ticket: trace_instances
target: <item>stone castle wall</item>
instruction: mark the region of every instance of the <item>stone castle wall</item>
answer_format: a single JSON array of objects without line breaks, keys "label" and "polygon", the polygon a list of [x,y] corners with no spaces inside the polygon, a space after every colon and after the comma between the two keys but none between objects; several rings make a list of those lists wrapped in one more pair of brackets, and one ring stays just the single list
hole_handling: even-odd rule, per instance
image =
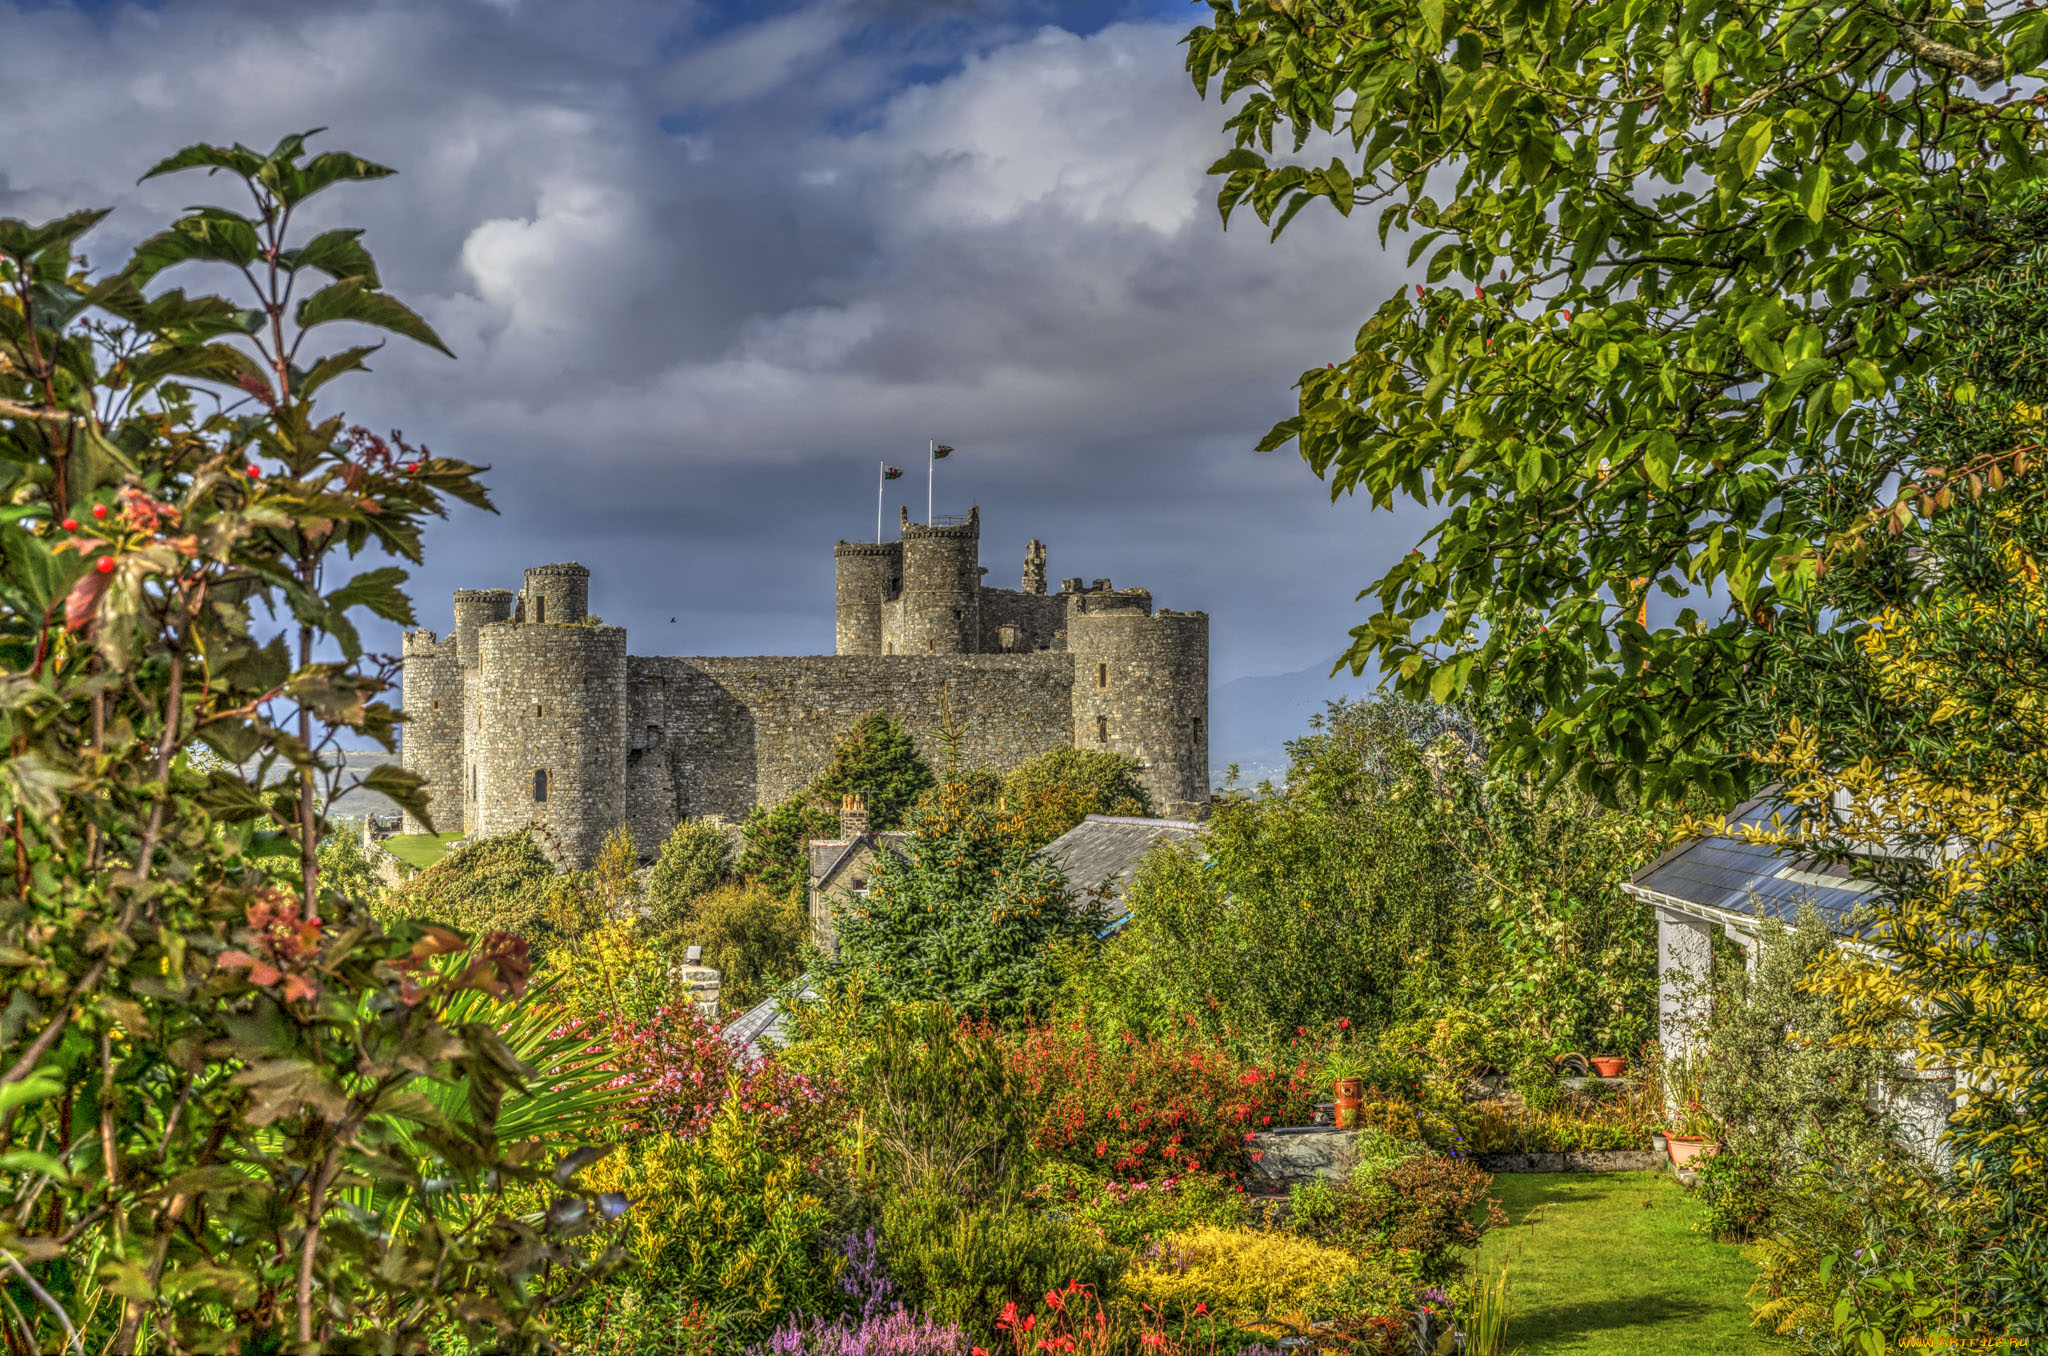
[{"label": "stone castle wall", "polygon": [[720,814],[737,823],[755,806],[781,802],[815,780],[844,732],[863,715],[881,709],[905,725],[935,768],[949,757],[939,734],[948,718],[960,732],[960,762],[1004,772],[1060,746],[1099,747],[1136,757],[1158,814],[1197,818],[1207,807],[1208,619],[1204,613],[1154,612],[1149,592],[1070,578],[1048,595],[1044,545],[1030,542],[1018,591],[983,587],[977,509],[962,523],[903,524],[899,543],[839,543],[835,550],[836,656],[725,658],[628,658],[625,633],[588,617],[588,571],[574,563],[529,568],[521,590],[462,590],[455,595],[455,630],[445,639],[423,630],[405,637],[405,765],[426,776],[436,829],[488,836],[531,829],[561,862],[587,864],[614,826],[629,824],[643,852],[654,852],[681,817]]},{"label": "stone castle wall", "polygon": [[961,763],[1004,771],[1072,741],[1072,659],[1060,652],[1022,655],[633,658],[628,662],[631,824],[643,849],[659,843],[682,817],[716,813],[739,819],[756,804],[774,804],[803,789],[822,771],[840,737],[861,715],[886,710],[911,732],[928,763],[943,769],[947,754],[938,736],[948,704],[962,730]]}]

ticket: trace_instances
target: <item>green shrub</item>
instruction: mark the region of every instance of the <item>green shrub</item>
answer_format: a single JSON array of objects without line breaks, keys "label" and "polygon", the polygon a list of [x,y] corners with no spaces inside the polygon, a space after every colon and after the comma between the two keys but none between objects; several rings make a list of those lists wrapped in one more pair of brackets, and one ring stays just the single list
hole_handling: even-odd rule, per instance
[{"label": "green shrub", "polygon": [[1105,1294],[1125,1269],[1125,1254],[1101,1240],[1091,1229],[1024,1209],[1012,1199],[969,1204],[952,1197],[923,1192],[888,1196],[883,1211],[885,1258],[890,1275],[910,1306],[943,1321],[957,1323],[984,1340],[994,1339],[993,1321],[1008,1302],[1029,1308],[1045,1293],[1077,1280]]},{"label": "green shrub", "polygon": [[1486,1230],[1507,1220],[1491,1193],[1492,1177],[1465,1159],[1427,1153],[1405,1158],[1381,1176],[1347,1182],[1339,1192],[1338,1217],[1330,1237],[1358,1254],[1385,1249],[1409,1253],[1416,1276],[1437,1283],[1451,1277],[1463,1263],[1462,1254],[1475,1247]]},{"label": "green shrub", "polygon": [[350,824],[342,831],[331,833],[321,841],[318,850],[319,873],[323,885],[358,909],[371,912],[385,891],[363,847],[356,825]]},{"label": "green shrub", "polygon": [[716,888],[698,899],[693,920],[678,937],[685,944],[701,945],[703,963],[721,971],[722,1001],[730,1007],[744,1008],[760,1000],[772,988],[797,977],[807,923],[806,913],[799,899],[775,895],[759,884],[732,884]]},{"label": "green shrub", "polygon": [[855,1094],[865,1109],[875,1170],[893,1191],[978,1200],[1008,1195],[1022,1186],[1029,1165],[1030,1103],[1023,1079],[1012,1070],[1006,1048],[990,1031],[967,1026],[944,1005],[915,1004],[886,1013],[865,1056],[854,1071]]},{"label": "green shrub", "polygon": [[1554,1109],[1564,1100],[1564,1089],[1556,1072],[1549,1061],[1539,1056],[1528,1055],[1516,1062],[1510,1074],[1510,1085],[1521,1098],[1525,1106],[1531,1111],[1542,1112]]},{"label": "green shrub", "polygon": [[875,711],[863,716],[842,736],[826,768],[811,785],[814,795],[828,805],[837,805],[843,796],[856,795],[863,797],[871,824],[875,830],[894,829],[935,780],[928,764],[918,752],[914,739],[887,712]]},{"label": "green shrub", "polygon": [[646,896],[650,919],[657,931],[672,932],[684,928],[693,917],[696,901],[721,883],[732,868],[732,845],[726,830],[702,820],[686,819],[679,822],[663,846],[646,882]]},{"label": "green shrub", "polygon": [[886,851],[877,857],[866,897],[843,897],[834,903],[842,972],[860,977],[869,996],[886,1004],[935,1001],[1009,1022],[1049,1006],[1053,991],[1052,945],[1060,939],[1089,936],[1098,926],[1099,912],[1072,900],[1057,869],[1036,858],[1014,818],[993,807],[965,802],[957,788],[944,788],[912,816],[912,835],[901,844],[901,856]]},{"label": "green shrub", "polygon": [[834,1276],[818,1243],[830,1217],[822,1201],[805,1187],[799,1161],[773,1152],[763,1141],[759,1119],[743,1112],[735,1098],[725,1101],[703,1136],[688,1140],[668,1134],[651,1136],[591,1167],[588,1180],[596,1191],[621,1193],[631,1202],[614,1231],[633,1265],[619,1285],[597,1291],[567,1333],[599,1331],[606,1314],[622,1308],[639,1313],[655,1332],[678,1327],[689,1314],[731,1340],[758,1338],[789,1312],[817,1311],[827,1300]]},{"label": "green shrub", "polygon": [[1777,1164],[1750,1144],[1736,1142],[1705,1158],[1699,1165],[1695,1192],[1705,1211],[1695,1228],[1720,1242],[1744,1242],[1757,1235],[1768,1224],[1776,1195]]},{"label": "green shrub", "polygon": [[1143,816],[1153,813],[1148,794],[1140,780],[1141,764],[1129,755],[1104,750],[1063,747],[1048,751],[1015,768],[1001,783],[1009,811],[1023,820],[1025,838],[1037,847],[1053,840],[1092,814]]},{"label": "green shrub", "polygon": [[539,952],[553,939],[554,930],[549,920],[550,901],[562,887],[553,866],[529,834],[520,833],[470,842],[410,878],[393,895],[388,906],[399,914],[449,926],[473,938],[495,929],[522,936]]},{"label": "green shrub", "polygon": [[802,898],[809,881],[808,845],[811,840],[832,837],[838,830],[838,817],[801,794],[770,808],[755,806],[742,826],[742,850],[733,870],[739,875],[756,882],[778,898]]},{"label": "green shrub", "polygon": [[1200,1173],[1149,1181],[1126,1181],[1095,1174],[1054,1160],[1038,1166],[1031,1195],[1052,1217],[1069,1220],[1096,1229],[1105,1240],[1123,1248],[1142,1249],[1167,1235],[1198,1225],[1232,1227],[1244,1224],[1251,1209],[1238,1183],[1217,1173]]}]

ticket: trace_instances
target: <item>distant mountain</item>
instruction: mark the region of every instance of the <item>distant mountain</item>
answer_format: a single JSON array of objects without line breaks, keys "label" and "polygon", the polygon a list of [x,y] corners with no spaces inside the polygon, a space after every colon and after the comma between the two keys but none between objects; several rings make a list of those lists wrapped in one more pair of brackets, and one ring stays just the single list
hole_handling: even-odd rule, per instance
[{"label": "distant mountain", "polygon": [[1309,717],[1323,710],[1329,701],[1342,697],[1362,698],[1373,694],[1375,681],[1343,673],[1333,680],[1323,666],[1288,673],[1240,678],[1212,689],[1210,759],[1213,780],[1219,783],[1228,764],[1237,763],[1242,783],[1254,784],[1264,778],[1278,778],[1287,768],[1285,742],[1307,732]]}]

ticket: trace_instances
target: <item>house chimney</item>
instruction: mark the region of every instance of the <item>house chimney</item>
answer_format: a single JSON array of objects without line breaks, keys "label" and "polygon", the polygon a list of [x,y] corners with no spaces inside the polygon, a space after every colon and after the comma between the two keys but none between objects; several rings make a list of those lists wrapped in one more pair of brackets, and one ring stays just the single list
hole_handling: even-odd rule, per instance
[{"label": "house chimney", "polygon": [[842,797],[839,820],[841,837],[850,840],[868,834],[870,826],[869,817],[863,796],[855,794]]}]

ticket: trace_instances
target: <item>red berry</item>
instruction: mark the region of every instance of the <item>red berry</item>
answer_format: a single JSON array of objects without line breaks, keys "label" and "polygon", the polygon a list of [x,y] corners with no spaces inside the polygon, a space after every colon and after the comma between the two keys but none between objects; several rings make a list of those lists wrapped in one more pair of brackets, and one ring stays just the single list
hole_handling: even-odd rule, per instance
[{"label": "red berry", "polygon": [[420,463],[416,461],[407,463],[404,469],[409,473],[417,473],[420,468]]},{"label": "red berry", "polygon": [[262,470],[259,465],[251,464],[247,468],[247,474],[252,480],[261,478],[262,474]]},{"label": "red berry", "polygon": [[1475,286],[1475,297],[1479,299],[1484,299],[1485,294],[1482,286]]},{"label": "red berry", "polygon": [[62,526],[65,531],[74,532],[78,531],[80,526],[78,522],[75,518],[67,518],[62,521]]},{"label": "red berry", "polygon": [[95,519],[103,519],[107,517],[108,510],[105,505],[95,505],[92,510],[92,514]]},{"label": "red berry", "polygon": [[102,556],[96,563],[97,570],[103,574],[112,573],[116,566],[116,562],[112,556]]},{"label": "red berry", "polygon": [[1572,320],[1572,311],[1569,309],[1564,309],[1561,313],[1564,320],[1568,323]]}]

